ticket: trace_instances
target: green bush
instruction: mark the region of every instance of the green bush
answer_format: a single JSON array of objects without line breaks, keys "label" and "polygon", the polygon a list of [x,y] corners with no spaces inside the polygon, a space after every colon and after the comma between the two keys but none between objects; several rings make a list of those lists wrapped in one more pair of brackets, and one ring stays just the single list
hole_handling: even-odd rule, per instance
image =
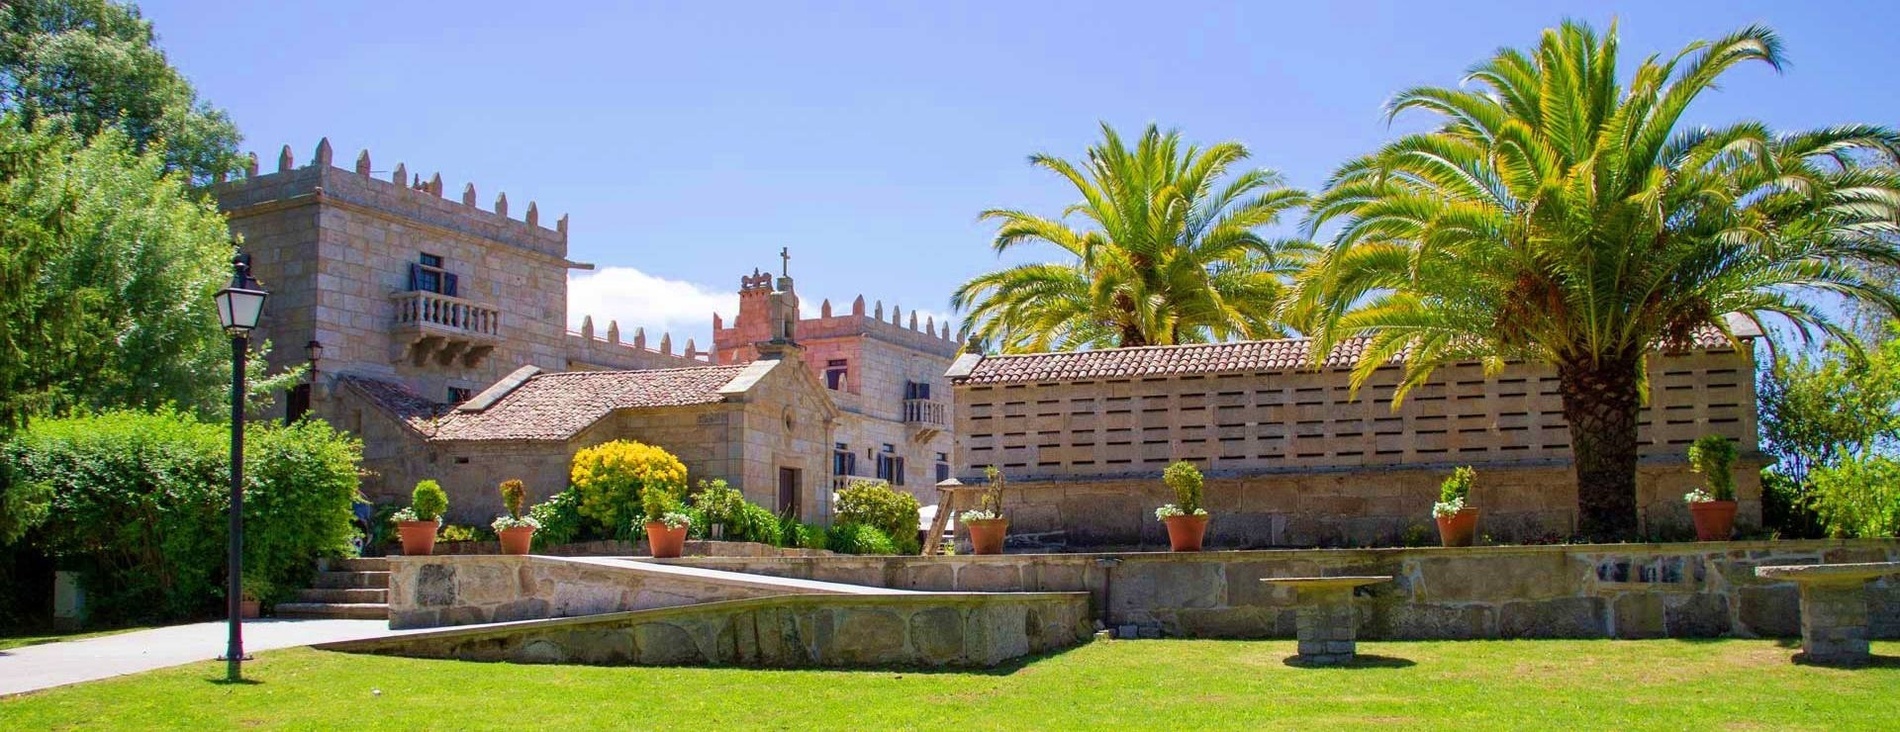
[{"label": "green bush", "polygon": [[839,522],[862,524],[875,527],[890,538],[900,554],[915,554],[919,552],[918,532],[920,505],[914,496],[894,490],[884,481],[854,482],[838,492],[836,511]]},{"label": "green bush", "polygon": [[828,546],[828,538],[826,530],[819,526],[803,523],[786,516],[779,525],[781,540],[778,545],[783,547],[825,550]]},{"label": "green bush", "polygon": [[570,472],[571,484],[580,496],[580,512],[617,538],[636,538],[641,521],[655,521],[678,505],[686,487],[687,472],[685,466],[672,454],[661,448],[634,441],[618,440],[580,450],[574,457]]},{"label": "green bush", "polygon": [[448,499],[446,493],[434,479],[425,479],[419,481],[412,492],[411,508],[417,521],[438,521],[448,508]]},{"label": "green bush", "polygon": [[826,545],[833,551],[846,554],[863,555],[892,555],[898,553],[896,545],[889,536],[879,529],[870,525],[855,523],[839,523],[832,527],[826,536]]},{"label": "green bush", "polygon": [[1177,505],[1183,514],[1193,516],[1202,510],[1204,481],[1201,473],[1195,465],[1186,461],[1178,461],[1168,466],[1164,471],[1163,480],[1175,493]]},{"label": "green bush", "polygon": [[1457,502],[1461,504],[1469,497],[1470,490],[1475,480],[1475,470],[1469,466],[1460,466],[1442,482],[1439,501],[1443,503],[1450,503]]},{"label": "green bush", "polygon": [[1735,501],[1732,465],[1737,455],[1737,449],[1734,443],[1723,435],[1709,434],[1697,439],[1688,449],[1687,458],[1693,472],[1705,475],[1714,498],[1720,501]]},{"label": "green bush", "polygon": [[1884,456],[1847,458],[1834,465],[1815,468],[1809,472],[1812,505],[1822,524],[1831,536],[1855,538],[1885,538],[1900,537],[1900,462]]},{"label": "green bush", "polygon": [[[6,494],[51,489],[51,500],[43,522],[29,529],[22,540],[66,568],[82,570],[93,617],[103,623],[170,621],[215,613],[223,596],[227,539],[229,427],[174,413],[109,412],[94,416],[39,420],[0,449],[12,469],[0,474]],[[347,555],[353,533],[351,506],[356,494],[360,444],[315,420],[292,425],[254,424],[247,429],[246,461],[245,548],[246,574],[273,590],[266,603],[308,582],[316,557]]]},{"label": "green bush", "polygon": [[577,492],[570,488],[554,495],[545,501],[531,506],[527,514],[539,523],[540,527],[533,536],[532,545],[536,550],[582,540],[586,529],[586,520],[579,511],[580,501]]}]

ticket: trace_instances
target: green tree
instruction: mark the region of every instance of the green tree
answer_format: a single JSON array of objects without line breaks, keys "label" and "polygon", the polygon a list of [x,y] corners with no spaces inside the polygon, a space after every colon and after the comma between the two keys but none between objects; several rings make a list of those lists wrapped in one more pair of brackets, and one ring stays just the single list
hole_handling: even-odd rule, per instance
[{"label": "green tree", "polygon": [[16,112],[31,130],[46,126],[69,131],[84,140],[110,128],[124,132],[138,152],[160,150],[167,171],[181,171],[199,185],[239,169],[239,133],[223,112],[199,101],[193,88],[156,47],[153,27],[133,6],[100,0],[12,0],[0,4],[0,112]]},{"label": "green tree", "polygon": [[[1304,192],[1284,187],[1280,175],[1265,169],[1247,169],[1223,181],[1229,171],[1250,156],[1246,148],[1230,141],[1204,149],[1182,143],[1180,134],[1148,126],[1132,149],[1105,123],[1102,142],[1089,148],[1086,161],[1079,165],[1044,153],[1030,156],[1030,164],[1057,174],[1074,187],[1081,199],[1054,219],[1014,209],[987,209],[980,219],[1000,222],[992,247],[1000,254],[1035,241],[1060,248],[1069,261],[1019,265],[980,275],[961,286],[953,295],[952,306],[971,313],[969,328],[978,339],[1007,351],[1146,346],[1279,336],[1286,331],[1274,313],[1290,278],[1316,249],[1306,242],[1266,239],[1258,231],[1308,199]],[[1072,217],[1088,222],[1083,228],[1070,225]]]},{"label": "green tree", "polygon": [[[221,332],[212,295],[229,281],[232,250],[222,217],[211,203],[192,198],[181,175],[167,174],[157,153],[137,153],[123,132],[107,129],[82,146],[53,131],[27,131],[10,115],[0,117],[0,289],[0,399],[0,433],[19,427],[30,414],[60,414],[81,408],[180,406],[213,417],[228,411],[229,345]],[[253,393],[281,386],[288,375],[266,378],[258,358]]]},{"label": "green tree", "polygon": [[1755,321],[1778,316],[1803,333],[1847,334],[1834,315],[1805,297],[1820,292],[1863,301],[1892,314],[1900,301],[1866,275],[1867,267],[1900,263],[1893,241],[1900,186],[1893,165],[1900,140],[1889,128],[1855,125],[1777,135],[1758,122],[1678,130],[1685,110],[1727,71],[1750,61],[1781,67],[1781,40],[1767,28],[1749,27],[1714,42],[1694,42],[1672,58],[1648,58],[1620,77],[1617,35],[1566,22],[1527,51],[1505,49],[1475,67],[1462,88],[1424,87],[1401,92],[1389,105],[1390,115],[1419,109],[1444,119],[1436,130],[1406,136],[1340,168],[1313,206],[1309,227],[1339,226],[1331,248],[1300,284],[1299,302],[1322,319],[1320,353],[1344,337],[1369,336],[1353,382],[1363,384],[1376,368],[1403,354],[1407,366],[1399,397],[1444,364],[1478,359],[1494,370],[1513,358],[1554,365],[1576,465],[1582,532],[1591,537],[1624,538],[1634,534],[1638,415],[1646,356],[1711,327],[1732,334],[1725,312]]}]

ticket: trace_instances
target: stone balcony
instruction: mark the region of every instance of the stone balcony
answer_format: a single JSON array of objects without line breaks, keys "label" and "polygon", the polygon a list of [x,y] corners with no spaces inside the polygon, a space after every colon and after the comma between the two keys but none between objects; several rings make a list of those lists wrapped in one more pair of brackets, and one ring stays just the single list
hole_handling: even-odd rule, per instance
[{"label": "stone balcony", "polygon": [[914,398],[903,400],[903,420],[907,427],[915,430],[915,439],[920,442],[926,441],[947,428],[946,407],[944,403],[928,399]]},{"label": "stone balcony", "polygon": [[392,333],[398,359],[406,359],[418,366],[426,365],[431,359],[444,367],[459,361],[465,367],[477,367],[502,340],[500,328],[501,314],[496,308],[465,299],[425,291],[393,292],[391,298],[396,310]]}]

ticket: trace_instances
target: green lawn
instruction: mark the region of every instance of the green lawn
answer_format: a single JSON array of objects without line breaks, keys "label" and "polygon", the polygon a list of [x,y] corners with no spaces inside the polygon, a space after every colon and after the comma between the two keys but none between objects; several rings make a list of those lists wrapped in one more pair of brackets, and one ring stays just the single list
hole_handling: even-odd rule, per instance
[{"label": "green lawn", "polygon": [[1875,643],[1884,663],[1860,671],[1795,666],[1787,662],[1794,649],[1769,641],[1511,641],[1364,643],[1367,656],[1357,668],[1306,669],[1285,665],[1292,641],[1103,641],[991,672],[863,671],[784,671],[537,666],[414,660],[299,650],[265,653],[247,667],[254,684],[221,685],[222,665],[207,663],[0,700],[0,729],[253,727],[395,729],[602,729],[606,728],[932,730],[1123,728],[1186,729],[1336,728],[1817,729],[1900,729],[1900,643]]}]

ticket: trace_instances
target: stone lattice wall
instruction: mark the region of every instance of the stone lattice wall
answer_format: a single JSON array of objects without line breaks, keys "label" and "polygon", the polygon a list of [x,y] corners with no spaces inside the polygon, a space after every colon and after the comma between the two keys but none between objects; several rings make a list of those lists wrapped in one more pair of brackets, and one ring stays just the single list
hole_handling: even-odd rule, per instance
[{"label": "stone lattice wall", "polygon": [[[1527,540],[1570,533],[1576,507],[1567,422],[1563,419],[1554,371],[1520,364],[1488,378],[1476,364],[1443,368],[1393,409],[1393,387],[1400,369],[1384,368],[1354,398],[1346,370],[1183,375],[955,386],[959,478],[978,483],[984,466],[999,465],[1022,493],[1021,532],[1067,531],[1073,542],[1124,544],[1154,540],[1158,530],[1142,517],[1170,499],[1159,484],[1160,470],[1177,459],[1196,462],[1209,477],[1216,540],[1239,546],[1390,543],[1415,522],[1428,526],[1437,483],[1456,465],[1475,465],[1481,477],[1473,500],[1491,512],[1491,531],[1499,540]],[[1717,349],[1652,358],[1649,404],[1640,415],[1641,506],[1660,531],[1686,523],[1679,497],[1704,481],[1688,472],[1684,456],[1689,443],[1703,434],[1724,434],[1737,442],[1744,457],[1737,466],[1742,525],[1759,525],[1759,458],[1751,356]]]},{"label": "stone lattice wall", "polygon": [[[1754,577],[1755,566],[1900,560],[1900,540],[1839,542],[1811,541],[1397,549],[925,557],[693,558],[666,561],[700,567],[872,586],[935,591],[1085,591],[1091,593],[1093,612],[1111,625],[1134,624],[1171,636],[1238,638],[1294,638],[1292,591],[1264,586],[1260,578],[1329,575],[1395,575],[1396,581],[1362,589],[1357,611],[1360,637],[1378,639],[1711,637],[1720,635],[1790,637],[1799,636],[1798,591],[1793,584]],[[1867,593],[1875,638],[1900,638],[1900,581],[1889,579],[1869,586]]]}]

